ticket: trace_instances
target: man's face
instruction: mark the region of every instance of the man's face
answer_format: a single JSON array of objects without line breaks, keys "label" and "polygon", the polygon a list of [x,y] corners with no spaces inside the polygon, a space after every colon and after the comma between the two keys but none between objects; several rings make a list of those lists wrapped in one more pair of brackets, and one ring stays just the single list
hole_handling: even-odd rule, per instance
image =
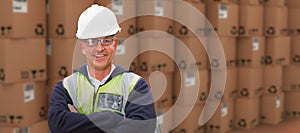
[{"label": "man's face", "polygon": [[104,37],[89,39],[80,40],[80,45],[82,52],[85,56],[88,64],[89,66],[96,69],[97,70],[103,70],[111,66],[112,62],[116,50],[117,42],[117,38],[116,40],[115,36],[107,36],[105,37]]}]

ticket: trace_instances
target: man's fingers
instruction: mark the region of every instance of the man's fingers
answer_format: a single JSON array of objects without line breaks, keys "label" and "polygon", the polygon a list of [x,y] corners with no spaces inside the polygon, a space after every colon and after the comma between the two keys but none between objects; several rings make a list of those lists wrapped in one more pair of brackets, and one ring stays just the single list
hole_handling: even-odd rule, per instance
[{"label": "man's fingers", "polygon": [[77,113],[77,111],[75,107],[69,104],[68,103],[68,107],[71,112]]}]

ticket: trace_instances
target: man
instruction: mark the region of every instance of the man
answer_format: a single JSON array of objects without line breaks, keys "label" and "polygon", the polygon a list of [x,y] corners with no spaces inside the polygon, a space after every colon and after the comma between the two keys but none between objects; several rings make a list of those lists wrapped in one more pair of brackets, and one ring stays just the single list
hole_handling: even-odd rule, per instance
[{"label": "man", "polygon": [[121,30],[113,12],[105,7],[97,5],[92,5],[80,15],[78,22],[78,29],[76,34],[81,51],[86,59],[86,64],[75,70],[73,74],[59,82],[55,86],[50,101],[50,106],[48,115],[49,127],[53,133],[102,133],[106,132],[111,133],[153,133],[156,125],[156,116],[153,103],[153,99],[146,82],[143,78],[112,63],[118,41],[116,34]]}]

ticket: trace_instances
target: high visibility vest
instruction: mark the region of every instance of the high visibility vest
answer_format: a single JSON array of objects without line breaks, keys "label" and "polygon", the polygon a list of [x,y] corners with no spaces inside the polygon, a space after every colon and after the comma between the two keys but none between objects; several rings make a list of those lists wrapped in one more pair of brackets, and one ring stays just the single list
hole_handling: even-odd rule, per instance
[{"label": "high visibility vest", "polygon": [[141,77],[133,73],[123,73],[118,75],[114,77],[109,81],[103,85],[99,87],[97,92],[95,92],[95,88],[93,84],[90,83],[88,79],[84,74],[77,72],[67,77],[63,80],[63,84],[72,100],[74,105],[79,113],[84,114],[89,114],[93,112],[100,112],[105,110],[109,110],[125,116],[125,106],[128,99],[128,95],[130,94],[137,82]]}]

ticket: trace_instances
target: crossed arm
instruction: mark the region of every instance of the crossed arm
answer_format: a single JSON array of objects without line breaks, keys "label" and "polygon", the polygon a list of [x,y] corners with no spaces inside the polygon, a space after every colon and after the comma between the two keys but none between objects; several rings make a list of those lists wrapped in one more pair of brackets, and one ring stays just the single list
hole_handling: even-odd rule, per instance
[{"label": "crossed arm", "polygon": [[[109,111],[105,111],[92,113],[88,115],[83,114],[79,114],[74,106],[72,106],[73,103],[67,92],[65,88],[62,87],[62,83],[60,82],[56,84],[51,97],[50,102],[50,106],[48,114],[49,127],[53,133],[80,133],[84,132],[95,133],[138,133],[142,132],[147,133],[153,133],[155,128],[156,122],[156,117],[154,109],[153,104],[145,105],[140,105],[134,104],[134,100],[132,100],[133,103],[128,102],[125,109],[126,115],[126,119],[122,116],[113,112]],[[138,82],[139,87],[134,89],[140,92],[145,92],[149,91],[148,87],[145,81]],[[142,95],[137,97],[133,95],[128,98],[139,100],[144,99]],[[143,89],[146,87],[148,89]]]}]

